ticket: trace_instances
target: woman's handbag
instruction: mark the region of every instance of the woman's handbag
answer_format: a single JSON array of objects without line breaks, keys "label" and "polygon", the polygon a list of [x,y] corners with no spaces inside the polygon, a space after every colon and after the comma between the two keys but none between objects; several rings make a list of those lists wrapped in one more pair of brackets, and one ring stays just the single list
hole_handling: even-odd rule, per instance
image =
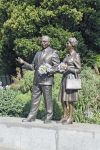
[{"label": "woman's handbag", "polygon": [[77,75],[76,78],[70,78],[72,79],[68,78],[67,77],[66,84],[66,89],[69,90],[80,90],[81,88],[81,80]]}]

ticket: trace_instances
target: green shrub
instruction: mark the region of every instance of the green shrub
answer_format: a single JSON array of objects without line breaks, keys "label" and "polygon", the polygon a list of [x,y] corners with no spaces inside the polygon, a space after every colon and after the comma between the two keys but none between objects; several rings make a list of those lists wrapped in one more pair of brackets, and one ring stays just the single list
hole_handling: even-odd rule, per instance
[{"label": "green shrub", "polygon": [[10,89],[2,89],[4,90],[0,90],[0,115],[3,116],[13,116],[17,117],[21,116],[19,117],[26,116],[28,113],[29,108],[30,110],[30,101],[31,97],[30,96],[31,94],[29,93],[23,94],[19,91],[14,91]]},{"label": "green shrub", "polygon": [[[86,67],[81,71],[82,85],[82,90],[79,91],[79,99],[76,105],[74,116],[76,122],[93,123],[100,124],[100,76],[95,74],[94,70],[88,67]],[[0,90],[0,115],[5,116],[9,116],[26,117],[28,114],[30,110],[31,104],[31,92],[30,90],[32,87],[33,73],[31,72],[26,72],[21,82],[22,86],[20,91],[14,91],[10,89],[4,90]],[[53,87],[52,93],[53,101],[53,113],[54,111],[53,118],[55,120],[59,120],[61,117],[63,113],[63,112],[60,100],[58,99],[59,95],[60,88],[62,75],[60,74],[55,74],[55,83]],[[46,113],[46,109],[45,109],[43,96],[41,96],[41,100],[38,113],[37,114],[37,118],[41,119],[42,118],[43,118]]]},{"label": "green shrub", "polygon": [[[96,75],[94,71],[90,68],[89,67],[85,67],[81,72],[82,84],[82,90],[79,91],[79,99],[76,105],[74,117],[76,122],[81,122],[96,123],[100,124],[100,103],[97,99],[98,94],[99,96],[100,90],[100,76]],[[53,98],[53,113],[54,111],[53,119],[55,120],[59,120],[61,117],[63,113],[62,106],[61,107],[61,102],[58,97],[59,97],[60,87],[61,83],[61,79],[62,75],[60,74],[55,74],[55,83],[53,87],[53,94],[52,92]],[[38,118],[42,118],[45,113],[43,112],[45,112],[43,100],[43,96],[42,99],[42,100],[40,105],[38,114]]]},{"label": "green shrub", "polygon": [[54,112],[53,118],[54,120],[58,120],[62,118],[61,117],[63,113],[60,99],[59,98],[60,91],[61,81],[62,75],[60,74],[55,74],[55,78],[54,79],[55,83],[53,87],[53,95],[52,93],[53,97],[53,114]]},{"label": "green shrub", "polygon": [[33,71],[27,71],[27,69],[24,73],[24,75],[20,82],[20,91],[23,93],[27,93],[27,92],[32,90],[33,82],[33,80],[34,76]]},{"label": "green shrub", "polygon": [[[24,94],[22,93],[17,94],[16,99],[16,103],[19,103],[15,105],[17,105],[17,110],[16,110],[20,117],[26,117],[29,113],[31,105],[31,92],[30,91]],[[18,104],[19,104],[19,105],[18,106]]]},{"label": "green shrub", "polygon": [[79,100],[76,106],[75,120],[78,122],[84,122],[95,123],[99,123],[100,125],[100,103],[97,99],[97,97],[100,93],[100,76],[96,75],[94,71],[90,68],[85,67],[82,71],[81,73],[82,81],[82,90],[79,91]]}]

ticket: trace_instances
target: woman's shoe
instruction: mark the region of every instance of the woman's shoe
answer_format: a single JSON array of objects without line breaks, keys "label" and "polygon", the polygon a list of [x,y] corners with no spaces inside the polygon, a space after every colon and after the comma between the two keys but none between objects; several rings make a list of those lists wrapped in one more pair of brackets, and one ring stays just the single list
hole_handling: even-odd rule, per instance
[{"label": "woman's shoe", "polygon": [[67,123],[68,124],[72,124],[73,122],[73,118],[68,118]]},{"label": "woman's shoe", "polygon": [[58,122],[61,123],[66,122],[68,120],[66,119],[68,118],[64,117]]},{"label": "woman's shoe", "polygon": [[73,119],[72,118],[68,118],[66,121],[62,122],[63,125],[72,124],[73,123]]}]

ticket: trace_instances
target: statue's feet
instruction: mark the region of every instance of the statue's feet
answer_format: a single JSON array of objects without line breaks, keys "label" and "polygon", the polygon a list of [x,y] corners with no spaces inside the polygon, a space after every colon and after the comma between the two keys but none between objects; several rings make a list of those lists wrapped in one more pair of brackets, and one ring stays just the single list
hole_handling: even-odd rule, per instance
[{"label": "statue's feet", "polygon": [[59,121],[58,122],[58,123],[62,123],[67,121],[68,117],[64,117]]},{"label": "statue's feet", "polygon": [[36,120],[25,118],[27,119],[23,119],[22,122],[31,122]]},{"label": "statue's feet", "polygon": [[73,123],[73,118],[69,118],[61,123],[64,125],[71,124]]},{"label": "statue's feet", "polygon": [[44,120],[44,122],[45,124],[53,122],[52,121],[52,112],[51,114],[47,114],[47,115]]},{"label": "statue's feet", "polygon": [[51,123],[53,121],[50,119],[45,119],[44,122],[46,124]]},{"label": "statue's feet", "polygon": [[30,122],[35,121],[36,118],[30,115],[27,117],[27,118],[22,120],[22,122]]}]

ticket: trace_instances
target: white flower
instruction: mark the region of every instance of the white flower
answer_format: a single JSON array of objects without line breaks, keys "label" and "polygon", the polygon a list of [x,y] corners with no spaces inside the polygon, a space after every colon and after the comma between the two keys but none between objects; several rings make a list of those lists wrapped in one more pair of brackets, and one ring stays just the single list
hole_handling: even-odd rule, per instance
[{"label": "white flower", "polygon": [[0,89],[3,89],[2,85],[1,87],[0,85]]},{"label": "white flower", "polygon": [[62,72],[65,71],[66,67],[67,67],[65,63],[61,62],[58,66],[58,71]]},{"label": "white flower", "polygon": [[38,71],[40,75],[46,74],[51,72],[52,70],[53,72],[52,66],[47,63],[45,63],[39,67]]},{"label": "white flower", "polygon": [[86,109],[84,113],[85,117],[90,118],[94,117],[93,116],[93,113],[91,109],[87,109],[87,111]]},{"label": "white flower", "polygon": [[0,89],[3,89],[2,82],[0,80]]},{"label": "white flower", "polygon": [[6,85],[6,89],[10,89],[10,86],[8,85]]}]

